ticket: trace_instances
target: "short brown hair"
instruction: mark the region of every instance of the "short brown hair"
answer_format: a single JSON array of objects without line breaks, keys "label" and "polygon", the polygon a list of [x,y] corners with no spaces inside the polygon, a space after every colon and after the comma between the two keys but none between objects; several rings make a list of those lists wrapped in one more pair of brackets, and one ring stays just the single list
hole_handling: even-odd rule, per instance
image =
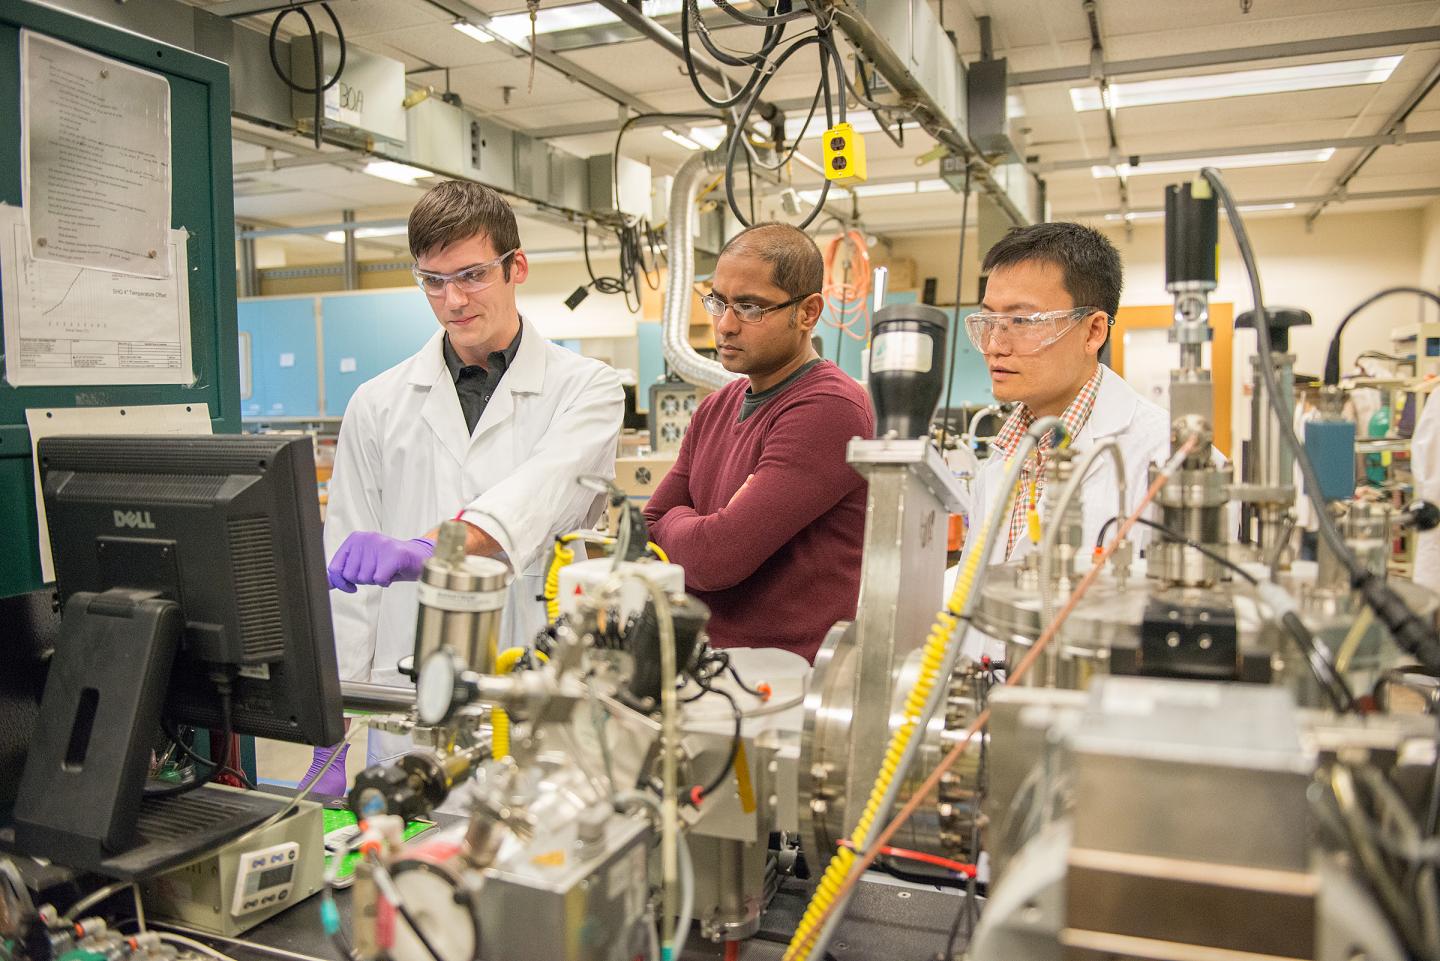
[{"label": "short brown hair", "polygon": [[[479,235],[488,236],[498,256],[521,246],[518,230],[513,210],[495,190],[481,184],[462,181],[444,181],[431,188],[412,209],[408,222],[408,236],[410,251],[417,260],[424,254]],[[510,261],[506,260],[503,266],[504,279],[509,281]]]},{"label": "short brown hair", "polygon": [[720,256],[732,253],[753,255],[768,263],[772,269],[772,282],[794,299],[820,293],[824,282],[824,263],[820,251],[809,235],[791,225],[775,222],[754,224],[730,239],[723,247]]}]

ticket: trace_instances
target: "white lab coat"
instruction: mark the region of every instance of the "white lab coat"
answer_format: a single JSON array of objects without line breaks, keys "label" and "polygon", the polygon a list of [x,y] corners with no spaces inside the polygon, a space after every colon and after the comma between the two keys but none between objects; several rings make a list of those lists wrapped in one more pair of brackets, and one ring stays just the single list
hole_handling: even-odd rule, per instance
[{"label": "white lab coat", "polygon": [[[1091,416],[1069,446],[1081,455],[1101,440],[1112,437],[1118,441],[1126,469],[1126,513],[1133,511],[1149,485],[1148,471],[1152,462],[1164,462],[1170,454],[1170,414],[1138,393],[1114,371],[1105,367]],[[1108,455],[1095,459],[1083,480],[1078,496],[1082,504],[1082,545],[1094,544],[1105,521],[1116,515],[1118,494],[1113,464]],[[1005,455],[997,450],[981,464],[972,487],[968,540],[986,523],[992,501],[1005,493],[999,490],[1005,475]],[[990,563],[1004,563],[1008,521],[988,551]],[[1027,536],[1017,540],[1010,561],[1018,560],[1034,549]],[[1046,485],[1041,492],[1040,510],[1043,517],[1047,501],[1061,492]],[[1148,540],[1146,528],[1137,527],[1129,538],[1137,548]]]},{"label": "white lab coat", "polygon": [[[548,342],[533,325],[522,320],[525,329],[516,355],[471,435],[467,431],[454,383],[442,355],[441,330],[417,354],[360,386],[347,406],[338,441],[325,527],[326,554],[331,557],[352,531],[374,530],[405,539],[421,536],[464,508],[463,518],[487,531],[504,549],[500,557],[515,573],[502,622],[502,645],[526,644],[546,622],[540,596],[554,536],[595,523],[604,497],[575,483],[579,475],[596,474],[613,479],[615,451],[623,414],[623,394],[617,373],[606,365]],[[354,595],[332,590],[332,616],[341,678],[396,685],[410,683],[396,670],[397,661],[412,654],[418,602],[415,583],[398,583],[386,588],[362,585]]]},{"label": "white lab coat", "polygon": [[[1427,398],[1413,431],[1411,447],[1411,463],[1416,498],[1440,504],[1440,396],[1432,392]],[[1414,582],[1431,590],[1440,591],[1440,529],[1418,532],[1413,575]]]}]

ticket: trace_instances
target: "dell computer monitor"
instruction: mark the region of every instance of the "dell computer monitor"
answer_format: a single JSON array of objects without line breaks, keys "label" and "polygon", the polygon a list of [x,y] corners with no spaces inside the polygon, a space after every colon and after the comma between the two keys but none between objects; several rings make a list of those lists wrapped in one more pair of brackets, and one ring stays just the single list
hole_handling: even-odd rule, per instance
[{"label": "dell computer monitor", "polygon": [[[15,809],[18,840],[54,849],[54,860],[90,862],[133,844],[150,741],[159,720],[313,745],[330,745],[343,739],[340,693],[325,571],[312,444],[307,436],[78,436],[41,439],[37,453],[62,615],[61,631]],[[63,810],[53,798],[114,796],[91,812]]]}]

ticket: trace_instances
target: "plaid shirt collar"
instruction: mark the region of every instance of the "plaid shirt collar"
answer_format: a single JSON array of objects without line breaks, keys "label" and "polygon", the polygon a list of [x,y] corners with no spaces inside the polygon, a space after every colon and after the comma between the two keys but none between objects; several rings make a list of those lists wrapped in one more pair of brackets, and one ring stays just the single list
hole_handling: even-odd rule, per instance
[{"label": "plaid shirt collar", "polygon": [[[1072,440],[1083,428],[1091,416],[1103,376],[1104,366],[1097,364],[1095,371],[1060,416]],[[1022,402],[1005,422],[991,443],[1008,457],[1014,452],[1021,438],[1036,420],[1034,413]],[[1047,435],[1042,441],[1039,448],[1042,452],[1053,447],[1053,433]]]},{"label": "plaid shirt collar", "polygon": [[[1043,438],[1033,457],[1028,457],[1021,470],[1022,488],[1028,488],[1028,497],[1025,489],[1015,499],[1006,533],[1005,560],[1010,561],[1016,546],[1025,535],[1028,525],[1029,510],[1037,501],[1043,487],[1042,474],[1046,452],[1053,447],[1053,431]],[[1105,368],[1097,364],[1096,369],[1060,417],[1072,440],[1082,430],[1091,415]],[[1020,440],[1037,419],[1027,405],[1021,404],[1008,419],[992,443],[1006,459],[1014,453]]]}]

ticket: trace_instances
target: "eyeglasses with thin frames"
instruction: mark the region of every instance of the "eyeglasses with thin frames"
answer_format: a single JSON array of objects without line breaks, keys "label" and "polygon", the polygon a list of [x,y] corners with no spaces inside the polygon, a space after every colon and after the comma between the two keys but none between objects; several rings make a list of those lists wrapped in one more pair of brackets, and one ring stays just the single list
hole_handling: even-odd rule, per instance
[{"label": "eyeglasses with thin frames", "polygon": [[758,323],[766,314],[793,306],[805,300],[810,295],[800,295],[780,304],[772,305],[764,305],[746,302],[729,303],[712,293],[701,296],[701,302],[706,311],[712,316],[718,318],[723,316],[728,307],[741,322],[751,324]]}]

